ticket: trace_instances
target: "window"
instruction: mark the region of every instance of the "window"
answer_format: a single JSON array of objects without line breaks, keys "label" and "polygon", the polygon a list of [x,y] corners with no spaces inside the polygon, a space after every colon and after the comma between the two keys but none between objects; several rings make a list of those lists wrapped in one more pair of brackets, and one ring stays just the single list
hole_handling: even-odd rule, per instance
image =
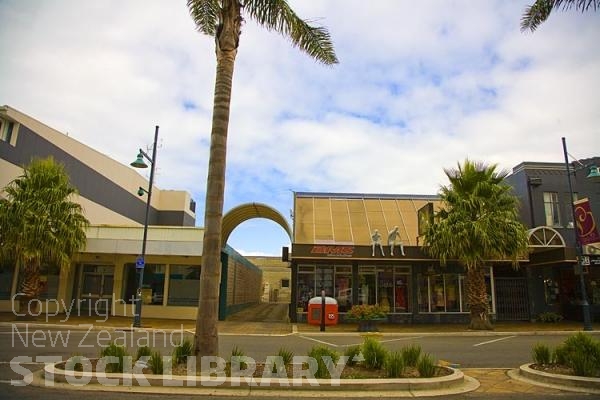
[{"label": "window", "polygon": [[410,267],[394,266],[379,267],[371,266],[359,266],[359,285],[358,289],[359,297],[359,304],[377,304],[389,313],[397,313],[410,312]]},{"label": "window", "polygon": [[290,280],[288,279],[282,279],[281,282],[281,288],[289,288],[290,286]]},{"label": "window", "polygon": [[561,226],[559,208],[558,197],[558,193],[554,192],[544,192],[544,204],[546,220],[546,226]]},{"label": "window", "polygon": [[301,309],[305,312],[307,312],[308,302],[311,298],[315,296],[315,276],[314,267],[312,272],[306,272],[306,266],[303,273],[302,268],[301,269],[298,274],[297,293],[297,307]]},{"label": "window", "polygon": [[13,138],[13,132],[16,132],[15,125],[14,121],[0,120],[0,140],[5,142],[10,143]]},{"label": "window", "polygon": [[[165,265],[153,264],[145,264],[142,288],[142,296],[143,304],[150,304],[163,305],[163,299],[165,276]],[[124,271],[123,300],[129,303],[133,303],[135,299],[139,282],[139,271],[135,268],[135,264],[131,263],[126,263]]]},{"label": "window", "polygon": [[60,274],[60,268],[55,265],[51,265],[43,264],[40,269],[40,279],[44,287],[44,288],[40,294],[40,299],[56,299],[58,295],[59,278]]},{"label": "window", "polygon": [[[451,312],[469,312],[469,307],[465,287],[465,276],[461,274],[447,273],[443,274],[437,273],[432,269],[423,274],[418,274],[417,278],[418,292],[417,292],[419,312],[423,313],[436,312],[434,313]],[[488,297],[489,307],[488,312],[492,314],[494,309],[492,295],[492,275],[491,268],[485,273],[486,289]]]},{"label": "window", "polygon": [[7,261],[0,264],[0,300],[6,300],[10,299],[11,294],[12,290],[13,277],[15,268],[12,262]]},{"label": "window", "polygon": [[342,312],[346,312],[351,308],[352,304],[352,266],[336,266],[335,269],[334,296],[338,303],[338,311]]},{"label": "window", "polygon": [[199,296],[199,284],[201,267],[198,265],[170,265],[169,282],[169,292],[167,304],[171,306],[198,306]]}]

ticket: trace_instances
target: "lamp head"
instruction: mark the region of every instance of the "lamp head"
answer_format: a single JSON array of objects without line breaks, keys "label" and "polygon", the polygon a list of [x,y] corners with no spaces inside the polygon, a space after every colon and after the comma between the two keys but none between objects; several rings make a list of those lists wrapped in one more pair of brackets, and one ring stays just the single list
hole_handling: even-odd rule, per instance
[{"label": "lamp head", "polygon": [[146,190],[141,187],[140,186],[137,192],[138,196],[143,196],[144,194],[145,192],[146,194]]},{"label": "lamp head", "polygon": [[136,168],[147,168],[148,166],[145,162],[143,158],[143,153],[140,151],[137,156],[136,160],[130,164],[132,166]]},{"label": "lamp head", "polygon": [[587,178],[600,178],[600,173],[599,168],[595,165],[593,165],[590,167],[590,171],[588,175],[587,174]]}]

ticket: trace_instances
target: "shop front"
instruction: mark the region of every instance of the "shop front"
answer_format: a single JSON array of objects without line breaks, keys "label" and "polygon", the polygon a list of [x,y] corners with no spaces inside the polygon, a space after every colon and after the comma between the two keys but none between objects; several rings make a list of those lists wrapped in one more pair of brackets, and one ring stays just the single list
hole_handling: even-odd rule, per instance
[{"label": "shop front", "polygon": [[[340,319],[343,323],[345,314],[355,304],[378,305],[387,312],[388,321],[392,323],[465,323],[469,321],[469,310],[465,288],[465,270],[457,264],[451,263],[441,268],[439,262],[430,258],[423,254],[420,247],[412,246],[405,247],[405,256],[371,257],[371,246],[329,245],[293,245],[292,274],[292,293],[291,316],[293,321],[305,323],[308,303],[311,298],[323,294],[337,299]],[[486,268],[486,278],[490,313],[495,315],[494,279],[492,266]]]}]

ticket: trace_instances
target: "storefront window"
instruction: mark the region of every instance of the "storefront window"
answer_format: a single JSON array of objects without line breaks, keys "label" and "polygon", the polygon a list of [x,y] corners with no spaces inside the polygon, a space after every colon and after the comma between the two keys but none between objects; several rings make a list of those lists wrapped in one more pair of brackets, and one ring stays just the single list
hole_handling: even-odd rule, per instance
[{"label": "storefront window", "polygon": [[[148,304],[163,305],[163,299],[165,280],[165,265],[157,264],[145,264],[142,288],[142,298],[143,304]],[[124,273],[123,292],[124,296],[123,300],[129,303],[133,303],[135,299],[139,283],[139,273],[132,262],[125,264]]]},{"label": "storefront window", "polygon": [[381,307],[388,312],[394,311],[392,309],[392,298],[394,287],[393,268],[387,266],[384,270],[378,271],[377,276],[377,303]]},{"label": "storefront window", "polygon": [[444,274],[445,296],[445,312],[460,312],[460,303],[458,298],[459,294],[459,274]]},{"label": "storefront window", "polygon": [[8,262],[0,264],[0,299],[5,300],[10,299],[12,289],[13,277],[15,267],[11,262]]},{"label": "storefront window", "polygon": [[40,294],[40,299],[56,299],[58,295],[59,278],[60,274],[60,268],[55,265],[50,266],[48,265],[42,265],[40,269],[40,281],[44,284],[44,288]]},{"label": "storefront window", "polygon": [[[199,294],[200,266],[196,265],[170,265],[169,282],[169,292],[167,305],[174,306],[198,306]],[[161,305],[162,303],[162,296],[161,298]]]},{"label": "storefront window", "polygon": [[388,266],[384,267],[366,266],[359,266],[359,304],[378,304],[389,312],[394,313],[410,312],[410,285],[411,267],[405,266]]},{"label": "storefront window", "polygon": [[324,290],[325,292],[325,296],[334,297],[334,266],[318,266],[316,270],[316,292],[316,296],[321,296],[321,291]]},{"label": "storefront window", "polygon": [[558,298],[559,289],[558,288],[558,282],[552,279],[548,278],[544,280],[544,289],[545,301],[546,305],[552,305],[556,303]]},{"label": "storefront window", "polygon": [[301,309],[306,313],[308,306],[308,302],[311,298],[315,296],[315,266],[299,266],[297,289],[297,308]]},{"label": "storefront window", "polygon": [[351,266],[337,266],[335,269],[335,297],[338,303],[338,310],[341,312],[345,312],[349,310],[352,306],[352,275]]},{"label": "storefront window", "polygon": [[359,267],[359,285],[358,290],[359,300],[359,304],[367,304],[371,305],[376,304],[377,286],[376,287],[377,282],[376,275],[374,267]]},{"label": "storefront window", "polygon": [[396,273],[394,281],[395,285],[394,290],[394,312],[400,313],[405,312],[410,312],[409,304],[410,294],[409,290],[410,288],[409,282],[410,282],[410,274],[400,274]]},{"label": "storefront window", "polygon": [[[468,312],[469,308],[464,285],[465,280],[463,274],[418,274],[417,280],[419,312]],[[493,307],[491,277],[491,273],[486,273],[486,289],[488,294],[489,312],[492,313]]]}]

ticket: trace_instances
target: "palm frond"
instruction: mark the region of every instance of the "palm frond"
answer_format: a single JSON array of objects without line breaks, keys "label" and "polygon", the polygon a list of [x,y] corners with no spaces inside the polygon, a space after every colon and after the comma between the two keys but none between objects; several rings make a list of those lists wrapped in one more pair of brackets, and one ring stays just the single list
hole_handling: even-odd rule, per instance
[{"label": "palm frond", "polygon": [[582,12],[586,12],[591,8],[596,12],[600,6],[600,0],[536,0],[534,4],[526,8],[521,20],[521,31],[534,31],[538,28],[540,24],[547,20],[553,10],[561,8],[564,11],[574,8]]},{"label": "palm frond", "polygon": [[215,37],[220,18],[221,8],[218,0],[187,0],[187,6],[198,30],[204,34]]},{"label": "palm frond", "polygon": [[518,209],[518,199],[512,195],[510,187],[504,181],[507,171],[496,171],[496,165],[488,165],[467,160],[453,169],[445,170],[451,184],[440,189],[442,207],[436,214],[434,223],[428,226],[424,239],[424,250],[433,257],[438,257],[443,265],[449,259],[457,259],[468,268],[480,266],[487,260],[496,259],[511,260],[516,267],[519,257],[527,250],[527,237],[525,227],[519,222]]},{"label": "palm frond", "polygon": [[293,45],[305,52],[311,57],[324,64],[329,65],[338,63],[338,61],[330,35],[327,29],[323,27],[310,25],[309,21],[301,20],[290,7],[285,0],[249,0],[244,3],[244,9],[247,14],[259,24],[270,30],[276,31],[289,39]]}]

